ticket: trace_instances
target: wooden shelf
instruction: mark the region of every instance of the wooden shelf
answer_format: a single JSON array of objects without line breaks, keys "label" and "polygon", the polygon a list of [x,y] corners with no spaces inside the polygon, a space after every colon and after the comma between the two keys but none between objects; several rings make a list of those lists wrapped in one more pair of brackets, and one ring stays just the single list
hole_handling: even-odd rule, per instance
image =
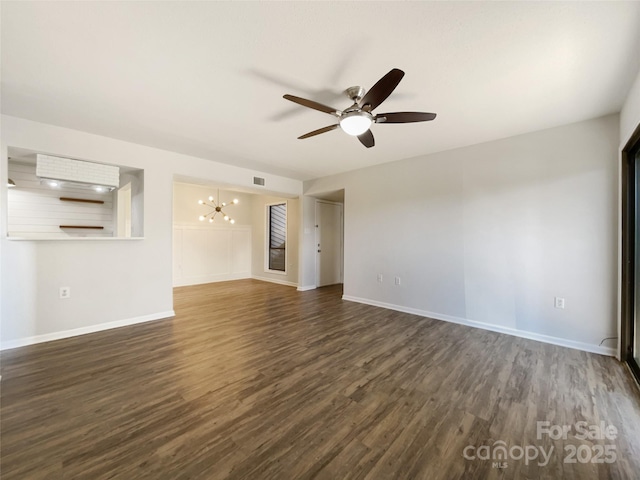
[{"label": "wooden shelf", "polygon": [[104,229],[104,227],[102,226],[89,226],[69,225],[60,225],[59,228],[64,229]]},{"label": "wooden shelf", "polygon": [[[62,197],[58,197],[62,201],[76,202],[85,203],[100,204],[104,204],[104,201],[100,200],[86,199],[82,198]],[[95,226],[73,225],[59,225],[59,229],[82,229],[99,230],[103,230],[105,226]]]},{"label": "wooden shelf", "polygon": [[79,198],[63,197],[59,197],[60,200],[63,201],[78,202],[85,203],[104,204],[104,201],[100,200],[85,199]]}]

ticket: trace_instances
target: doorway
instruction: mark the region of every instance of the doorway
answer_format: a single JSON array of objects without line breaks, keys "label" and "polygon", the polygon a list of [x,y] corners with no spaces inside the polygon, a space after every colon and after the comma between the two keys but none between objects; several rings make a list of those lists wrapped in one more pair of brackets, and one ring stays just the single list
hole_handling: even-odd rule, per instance
[{"label": "doorway", "polygon": [[316,285],[319,287],[343,283],[343,204],[324,200],[316,200],[316,245],[317,249],[316,258]]},{"label": "doorway", "polygon": [[621,349],[620,354],[622,360],[627,362],[636,379],[640,383],[640,124],[622,153],[622,288]]}]

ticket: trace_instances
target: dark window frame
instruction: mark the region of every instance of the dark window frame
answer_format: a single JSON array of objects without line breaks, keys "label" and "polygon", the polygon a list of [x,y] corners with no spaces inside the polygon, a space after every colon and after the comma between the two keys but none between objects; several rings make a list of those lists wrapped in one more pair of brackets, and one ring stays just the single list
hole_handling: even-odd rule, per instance
[{"label": "dark window frame", "polygon": [[620,359],[626,363],[640,385],[640,365],[635,361],[633,348],[634,338],[634,330],[637,326],[637,319],[635,322],[635,283],[640,280],[635,278],[635,268],[636,256],[640,254],[635,247],[636,219],[640,213],[635,211],[636,197],[640,192],[636,191],[635,183],[636,167],[635,157],[640,147],[640,124],[636,129],[623,149],[621,156],[622,163],[621,168],[622,177],[621,188],[622,220],[622,263],[621,318]]},{"label": "dark window frame", "polygon": [[287,274],[287,245],[286,247],[288,233],[287,216],[288,205],[286,201],[267,204],[266,217],[267,217],[266,234],[266,270],[269,272],[283,274]]}]

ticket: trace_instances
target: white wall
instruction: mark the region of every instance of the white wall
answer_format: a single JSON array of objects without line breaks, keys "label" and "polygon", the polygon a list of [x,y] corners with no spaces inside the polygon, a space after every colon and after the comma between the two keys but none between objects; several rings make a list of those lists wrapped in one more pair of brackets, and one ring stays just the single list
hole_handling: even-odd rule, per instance
[{"label": "white wall", "polygon": [[[214,187],[177,182],[173,186],[173,286],[182,286],[245,278],[251,278],[251,252],[252,204],[254,195],[220,189]],[[226,206],[223,211],[236,221],[235,225],[228,223],[218,214],[213,223],[198,221],[199,216],[210,212],[211,208],[198,204],[199,200],[208,201],[209,196],[214,196],[216,201],[230,203],[235,197],[239,200],[238,204]]]},{"label": "white wall", "polygon": [[[124,207],[126,214],[130,214],[131,231],[130,234],[131,237],[144,237],[144,170],[137,170],[125,173],[121,172],[120,177],[120,186],[130,184],[130,204]],[[115,198],[117,202],[118,197],[116,192]],[[119,234],[119,236],[126,236]]]},{"label": "white wall", "polygon": [[189,226],[181,225],[174,225],[173,234],[173,286],[184,286],[247,278],[251,278],[251,255],[252,251],[251,238],[251,226],[233,225],[208,224],[206,225]]},{"label": "white wall", "polygon": [[[252,274],[253,278],[294,286],[298,285],[299,232],[300,221],[299,200],[295,199],[270,196],[255,196],[252,206],[253,210],[252,217],[253,221],[252,232]],[[287,202],[287,265],[285,274],[270,272],[265,269],[267,221],[266,213],[268,203]]]},{"label": "white wall", "polygon": [[[311,195],[345,188],[345,276],[344,293],[346,298],[576,347],[611,354],[615,349],[597,346],[604,337],[616,336],[616,214],[618,115],[607,117],[403,161],[385,164],[305,183],[305,194]],[[565,310],[554,308],[554,295],[567,299]],[[401,276],[401,286],[394,285],[393,277]],[[385,275],[383,283],[377,283],[377,273]],[[305,249],[305,256],[313,255],[313,250]]]},{"label": "white wall", "polygon": [[[616,335],[615,308],[615,223],[617,151],[620,135],[617,115],[307,182],[304,191],[310,195],[345,188],[345,296],[461,322],[480,322],[492,328],[593,349],[604,337]],[[69,330],[95,329],[106,323],[158,318],[172,313],[172,183],[175,175],[252,188],[253,174],[266,178],[268,190],[281,192],[284,197],[302,194],[301,182],[241,168],[12,117],[2,116],[0,199],[6,201],[7,146],[14,146],[70,157],[145,169],[145,240],[8,241],[6,208],[0,209],[1,294],[0,331],[3,348],[51,337]],[[296,285],[300,270],[304,286],[313,281],[315,250],[306,246],[313,237],[309,212],[313,199],[289,200],[289,248],[289,271],[285,281]],[[264,276],[264,229],[261,239],[253,238],[253,272]],[[264,205],[253,205],[252,222],[265,228]],[[72,299],[58,300],[58,287],[72,286]],[[553,295],[566,297],[566,310],[553,309]],[[299,241],[303,241],[304,257],[300,266],[294,265]],[[389,281],[395,275],[403,277],[400,288]],[[386,275],[383,284],[376,283],[377,272]]]},{"label": "white wall", "polygon": [[621,148],[623,148],[637,127],[640,123],[640,71],[627,96],[626,100],[620,113],[620,140]]},{"label": "white wall", "polygon": [[316,288],[316,257],[315,220],[315,210],[316,200],[313,196],[302,195],[299,201],[299,217],[302,227],[299,231],[299,248],[302,253],[299,257],[299,282],[298,290],[308,290]]},{"label": "white wall", "polygon": [[[0,229],[1,275],[0,336],[4,348],[79,332],[89,331],[111,325],[163,317],[172,314],[172,187],[174,175],[225,183],[251,189],[254,174],[263,177],[269,190],[292,196],[301,195],[302,185],[300,181],[103,137],[8,116],[2,116],[0,186],[0,198],[4,204],[7,197],[6,178],[8,145],[61,156],[144,169],[144,240],[109,239],[91,240],[12,241],[6,238],[7,230],[6,208],[1,208]],[[71,286],[72,298],[62,300],[57,297],[59,286]]]}]

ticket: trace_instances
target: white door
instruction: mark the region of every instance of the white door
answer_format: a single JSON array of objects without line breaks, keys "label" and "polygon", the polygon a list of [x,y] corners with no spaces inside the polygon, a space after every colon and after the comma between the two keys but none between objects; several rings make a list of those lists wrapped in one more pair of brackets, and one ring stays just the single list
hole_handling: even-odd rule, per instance
[{"label": "white door", "polygon": [[342,263],[343,223],[342,217],[343,213],[343,208],[341,204],[330,203],[319,201],[316,202],[316,216],[317,228],[316,237],[317,255],[316,259],[317,287],[342,283]]}]

